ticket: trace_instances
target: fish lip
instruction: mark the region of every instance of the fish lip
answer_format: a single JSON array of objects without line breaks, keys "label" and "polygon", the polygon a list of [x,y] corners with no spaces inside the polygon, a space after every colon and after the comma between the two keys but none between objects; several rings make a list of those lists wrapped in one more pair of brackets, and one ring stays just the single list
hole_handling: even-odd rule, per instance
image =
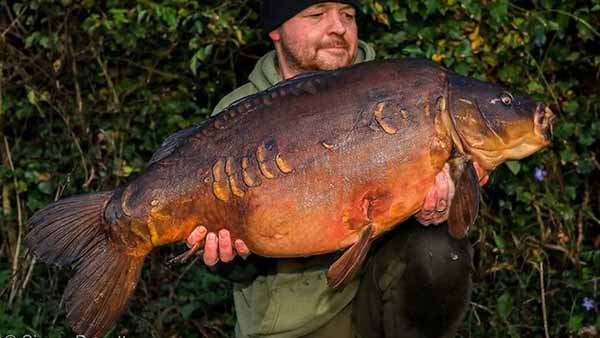
[{"label": "fish lip", "polygon": [[553,134],[553,123],[556,118],[556,116],[551,109],[542,103],[538,103],[536,110],[534,114],[534,126],[536,134],[540,135],[543,139],[545,144],[549,144]]}]

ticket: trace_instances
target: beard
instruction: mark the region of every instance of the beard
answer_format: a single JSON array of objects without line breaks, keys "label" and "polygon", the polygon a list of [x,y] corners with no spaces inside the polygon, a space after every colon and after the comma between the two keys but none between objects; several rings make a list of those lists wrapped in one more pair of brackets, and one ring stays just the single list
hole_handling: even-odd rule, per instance
[{"label": "beard", "polygon": [[[289,66],[293,69],[300,72],[323,70],[332,70],[351,65],[354,59],[356,53],[356,49],[353,51],[349,43],[343,38],[338,36],[330,38],[320,43],[315,47],[311,48],[307,48],[303,46],[282,34],[281,44],[283,54]],[[328,49],[334,47],[339,49],[332,49]]]}]

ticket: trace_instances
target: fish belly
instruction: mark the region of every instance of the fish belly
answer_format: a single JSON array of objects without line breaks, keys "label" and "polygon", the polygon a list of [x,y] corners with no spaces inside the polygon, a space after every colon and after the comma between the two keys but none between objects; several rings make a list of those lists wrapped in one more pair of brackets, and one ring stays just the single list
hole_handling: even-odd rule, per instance
[{"label": "fish belly", "polygon": [[365,165],[366,170],[355,170],[360,164],[354,163],[354,170],[328,171],[321,168],[318,174],[310,170],[294,177],[284,184],[275,184],[271,186],[268,193],[257,194],[254,198],[254,206],[247,219],[244,239],[251,251],[260,255],[274,257],[286,257],[305,256],[333,252],[347,247],[355,243],[362,228],[371,223],[374,227],[374,237],[378,237],[415,213],[421,208],[426,194],[432,186],[438,169],[432,166],[428,154],[423,153],[409,160],[396,160],[377,166]]}]

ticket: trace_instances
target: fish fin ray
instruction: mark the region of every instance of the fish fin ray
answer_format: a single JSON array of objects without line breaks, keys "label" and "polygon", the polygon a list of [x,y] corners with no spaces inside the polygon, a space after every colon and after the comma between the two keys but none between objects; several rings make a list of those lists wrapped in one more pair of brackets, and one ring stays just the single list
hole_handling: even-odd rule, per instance
[{"label": "fish fin ray", "polygon": [[27,223],[29,230],[24,242],[31,252],[41,261],[63,267],[70,266],[74,269],[75,273],[68,283],[63,296],[68,322],[76,333],[91,337],[95,336],[102,337],[123,313],[138,281],[145,254],[131,255],[126,248],[114,242],[110,238],[104,216],[105,207],[112,197],[114,192],[102,192],[71,197],[60,200],[35,213]]},{"label": "fish fin ray", "polygon": [[471,160],[464,162],[453,176],[459,179],[455,179],[456,187],[456,191],[450,207],[448,222],[449,226],[448,229],[451,236],[455,238],[460,239],[465,237],[469,229],[474,223],[478,215],[480,200],[480,188],[478,176]]},{"label": "fish fin ray", "polygon": [[85,253],[93,239],[102,234],[103,230],[103,209],[112,196],[112,192],[102,192],[82,195],[66,198],[53,203],[35,213],[27,223],[29,231],[25,239],[25,244],[33,254],[43,262],[63,267],[71,264]]},{"label": "fish fin ray", "polygon": [[193,135],[205,125],[202,122],[201,124],[185,129],[179,131],[172,134],[165,139],[161,145],[153,154],[151,158],[146,165],[146,168],[153,164],[167,157],[173,153],[178,147],[182,145],[184,140],[188,139],[189,137]]},{"label": "fish fin ray", "polygon": [[322,75],[328,73],[333,73],[330,71],[310,71],[296,75],[291,78],[282,81],[272,86],[267,89],[251,95],[240,98],[234,101],[226,108],[213,117],[217,118],[222,115],[223,112],[230,110],[238,110],[242,106],[249,106],[245,110],[250,110],[254,109],[262,104],[260,99],[266,95],[269,95],[274,92],[279,92],[282,97],[288,95],[290,88],[299,85],[316,78],[322,78]]},{"label": "fish fin ray", "polygon": [[188,259],[194,255],[202,249],[203,249],[203,241],[200,241],[196,243],[190,248],[183,253],[175,257],[170,259],[168,262],[169,265],[185,263]]},{"label": "fish fin ray", "polygon": [[327,278],[329,286],[335,289],[341,288],[356,276],[364,262],[371,245],[372,241],[371,237],[373,233],[373,225],[368,225],[361,230],[358,241],[345,251],[343,255],[331,265],[327,273]]},{"label": "fish fin ray", "polygon": [[124,248],[119,247],[113,242],[106,240],[101,242],[85,256],[89,259],[79,262],[75,275],[69,282],[63,295],[63,299],[67,314],[67,321],[74,331],[87,337],[103,337],[125,311],[138,282],[145,255],[141,256],[130,255],[126,253]]}]

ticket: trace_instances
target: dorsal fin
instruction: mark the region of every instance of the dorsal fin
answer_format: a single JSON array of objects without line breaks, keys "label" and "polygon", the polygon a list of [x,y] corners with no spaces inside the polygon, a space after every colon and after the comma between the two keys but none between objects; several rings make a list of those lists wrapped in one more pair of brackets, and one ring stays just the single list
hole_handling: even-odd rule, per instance
[{"label": "dorsal fin", "polygon": [[174,150],[180,146],[183,142],[186,139],[201,129],[204,123],[182,130],[170,135],[165,139],[161,145],[153,154],[151,158],[146,165],[147,168],[154,163],[159,161],[172,154]]},{"label": "dorsal fin", "polygon": [[308,72],[302,73],[288,79],[280,82],[269,88],[254,94],[236,100],[220,113],[214,116],[216,117],[220,116],[224,112],[231,110],[240,111],[240,107],[243,110],[251,110],[256,108],[264,102],[260,99],[266,96],[272,96],[270,95],[276,91],[279,97],[284,97],[290,93],[290,89],[299,85],[312,79],[321,77],[324,74],[332,72],[324,71],[312,71]]},{"label": "dorsal fin", "polygon": [[[222,122],[231,118],[226,113],[232,111],[238,112],[238,117],[246,113],[253,110],[262,105],[265,104],[263,98],[270,97],[272,93],[277,93],[278,98],[284,97],[290,93],[292,88],[296,88],[304,83],[311,83],[311,79],[318,78],[324,74],[330,72],[320,71],[313,71],[300,74],[294,77],[279,83],[265,90],[249,96],[241,98],[235,101],[225,109],[213,117],[208,119],[197,125],[177,132],[167,137],[160,146],[153,154],[146,166],[147,167],[165,158],[173,153],[175,149],[182,145],[184,141],[202,129],[207,128],[215,122]],[[314,82],[312,87],[302,89],[308,93],[314,89]]]}]

